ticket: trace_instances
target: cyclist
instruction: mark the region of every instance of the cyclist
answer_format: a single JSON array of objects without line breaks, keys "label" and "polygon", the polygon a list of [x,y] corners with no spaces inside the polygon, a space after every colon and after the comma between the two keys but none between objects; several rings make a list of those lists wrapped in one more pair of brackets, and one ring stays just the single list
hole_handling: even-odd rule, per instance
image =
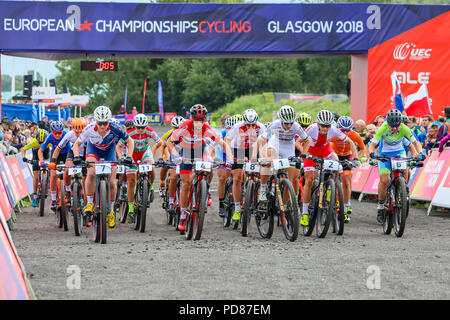
[{"label": "cyclist", "polygon": [[[168,170],[171,178],[169,182],[168,190],[169,198],[169,204],[168,211],[170,214],[174,214],[174,202],[176,194],[176,185],[177,181],[176,176],[176,168],[174,167],[169,169],[165,168],[160,169],[161,194],[163,194],[165,185],[165,182],[167,175]],[[167,161],[174,165],[173,160],[171,157],[165,142],[170,138],[174,131],[180,127],[180,125],[186,120],[181,116],[175,116],[171,121],[172,129],[165,133],[160,139],[164,142],[159,151],[159,155],[160,160]]]},{"label": "cyclist", "polygon": [[241,212],[241,186],[243,178],[243,163],[245,158],[250,159],[251,157],[253,148],[256,144],[258,137],[266,133],[266,129],[264,125],[258,121],[258,115],[254,109],[247,109],[243,115],[243,121],[238,123],[229,131],[225,137],[225,143],[231,146],[233,158],[232,170],[233,180],[233,185],[232,190],[235,207],[234,213],[231,220],[239,221]]},{"label": "cyclist", "polygon": [[[311,125],[312,119],[312,117],[307,113],[303,112],[298,116],[297,120],[299,124],[304,131]],[[304,142],[300,139],[296,139],[295,148],[295,156],[299,157],[301,153],[302,154],[306,154],[307,153],[303,151],[304,147]]]},{"label": "cyclist", "polygon": [[[412,143],[407,147],[411,152],[412,157],[418,157],[419,160],[424,160],[426,156],[423,152],[421,144],[416,139],[409,128],[404,124],[402,122],[402,115],[400,111],[396,109],[390,109],[386,116],[386,121],[378,128],[377,132],[370,142],[368,152],[370,153],[370,157],[376,159],[380,156],[395,157],[406,157],[406,154],[403,141],[406,139]],[[384,203],[386,199],[386,195],[387,187],[390,181],[390,161],[384,162],[380,161],[378,164],[380,179],[379,178],[378,191],[377,222],[383,223],[385,210]],[[374,151],[378,147],[379,153]]]},{"label": "cyclist", "polygon": [[[352,166],[345,164],[342,169],[343,171],[341,174],[342,182],[344,209],[345,222],[349,222],[352,211],[351,207],[352,177]],[[337,128],[341,131],[357,145],[362,160],[362,156],[366,157],[366,148],[361,137],[357,132],[353,130],[354,122],[349,116],[341,116],[337,122]],[[339,161],[346,160],[352,161],[354,159],[350,149],[349,143],[342,140],[337,136],[330,139],[331,147],[338,157]],[[356,162],[353,166],[358,165]]]},{"label": "cyclist", "polygon": [[128,133],[134,130],[135,128],[134,121],[130,119],[130,120],[125,121],[125,124],[124,124],[126,132]]},{"label": "cyclist", "polygon": [[[128,153],[125,161],[127,165],[131,165],[132,159],[132,152],[134,148],[134,142],[120,126],[110,122],[112,116],[111,111],[107,106],[99,106],[94,111],[94,118],[95,122],[85,128],[75,143],[73,149],[74,157],[73,162],[76,166],[81,163],[80,152],[81,145],[87,142],[86,157],[87,162],[95,163],[102,159],[106,161],[116,161],[116,146],[120,138],[127,142]],[[84,214],[91,215],[93,212],[93,206],[95,187],[95,167],[89,167],[85,184],[87,203],[84,209]],[[111,183],[116,180],[116,165],[111,166],[110,185],[110,212],[107,217],[107,223],[110,228],[115,227],[114,206],[117,188],[116,183]]]},{"label": "cyclist", "polygon": [[[268,129],[266,133],[258,139],[258,143],[267,143],[267,158],[272,160],[279,158],[287,158],[295,156],[295,143],[297,136],[304,143],[304,147],[303,151],[305,154],[308,150],[310,145],[310,140],[299,124],[295,121],[297,116],[294,108],[288,105],[283,105],[278,112],[280,119],[274,121]],[[296,167],[296,163],[292,161],[291,167],[286,170],[294,188],[295,193],[298,194],[299,184],[299,178],[300,170]],[[261,171],[261,185],[259,193],[259,201],[267,201],[267,184],[269,177],[266,172]],[[255,158],[255,152],[254,150],[252,158]]]},{"label": "cyclist", "polygon": [[[50,144],[52,147],[52,152],[54,152],[57,146],[67,133],[64,130],[64,125],[59,121],[53,121],[50,126],[52,132],[48,135],[38,151],[38,155],[41,167],[44,166],[44,152]],[[56,212],[57,182],[57,176],[55,170],[50,170],[50,178],[51,204],[50,209]],[[57,155],[53,154],[50,161],[51,162],[49,167],[54,168],[56,164],[61,162],[65,162],[69,151],[70,151],[71,147],[70,143],[61,149]]]},{"label": "cyclist", "polygon": [[[77,139],[86,126],[86,121],[82,118],[75,118],[72,123],[72,130],[65,135],[58,144],[53,152],[52,158],[57,159],[61,151],[65,149],[67,145],[74,144]],[[65,165],[67,168],[64,173],[64,182],[66,190],[66,203],[70,204],[71,184],[71,178],[68,174],[68,168],[73,167],[73,151],[74,150],[70,149],[66,158]],[[86,143],[80,147],[80,155],[84,161],[85,159]],[[51,165],[50,169],[54,169],[53,165]],[[85,177],[83,178],[83,186],[84,184]]]},{"label": "cyclist", "polygon": [[[29,161],[28,160],[25,155],[27,150],[32,149],[32,160],[34,161],[32,165],[33,175],[33,199],[32,206],[37,208],[37,192],[39,177],[39,165],[37,161],[39,161],[38,152],[42,143],[44,142],[48,134],[46,130],[42,129],[38,129],[35,137],[26,145],[22,149],[23,162]],[[50,145],[45,150],[43,154],[43,159],[49,159],[50,151]]]},{"label": "cyclist", "polygon": [[[180,196],[180,222],[177,228],[181,231],[186,230],[186,222],[189,191],[193,178],[191,164],[182,163],[183,159],[192,161],[199,158],[212,160],[207,152],[206,143],[208,138],[221,145],[226,151],[230,150],[217,133],[206,121],[208,112],[205,106],[197,104],[190,108],[190,119],[185,121],[178,129],[173,132],[170,138],[166,140],[167,147],[173,158],[175,163],[180,164],[181,189]],[[180,152],[175,149],[175,144],[179,144]]]},{"label": "cyclist", "polygon": [[[225,215],[224,198],[225,200],[225,186],[226,180],[230,177],[231,173],[231,168],[227,165],[226,160],[226,153],[221,146],[218,146],[216,153],[216,158],[224,162],[221,165],[217,167],[218,179],[218,186],[219,208],[219,216],[223,218]],[[229,130],[234,127],[237,123],[237,119],[234,115],[226,119],[224,125],[225,129],[221,131],[222,139],[224,139]]]},{"label": "cyclist", "polygon": [[[334,120],[333,114],[327,110],[321,110],[317,115],[316,122],[308,127],[306,131],[311,140],[311,146],[308,151],[313,156],[320,157],[324,159],[333,159],[338,160],[337,156],[333,151],[329,143],[333,137],[337,137],[341,140],[349,144],[350,149],[355,159],[359,160],[357,151],[355,145],[352,140],[348,138],[345,134],[332,125]],[[308,226],[308,208],[311,197],[311,193],[314,182],[316,166],[315,162],[310,159],[305,159],[304,164],[304,171],[305,183],[303,191],[303,198],[302,217],[300,223],[304,226]]]},{"label": "cyclist", "polygon": [[[148,117],[144,114],[137,114],[134,119],[135,130],[128,133],[129,137],[134,141],[134,148],[132,154],[132,158],[135,164],[139,162],[144,162],[153,163],[154,161],[153,155],[163,142],[152,127],[148,126]],[[129,210],[128,213],[128,221],[130,224],[134,223],[135,216],[134,213],[135,187],[137,179],[137,175],[138,167],[134,165],[126,171],[128,185],[127,190]],[[150,174],[150,201],[153,201],[153,184],[155,176],[155,172],[152,170]],[[150,140],[154,140],[156,143],[151,150],[150,146]],[[119,142],[124,145],[126,144],[125,139],[123,139]],[[120,153],[119,160],[123,157]]]}]

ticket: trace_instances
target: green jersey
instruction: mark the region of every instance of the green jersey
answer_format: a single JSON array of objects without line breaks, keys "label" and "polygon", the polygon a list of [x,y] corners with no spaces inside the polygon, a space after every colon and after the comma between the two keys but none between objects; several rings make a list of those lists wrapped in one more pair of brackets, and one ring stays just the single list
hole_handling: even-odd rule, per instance
[{"label": "green jersey", "polygon": [[386,121],[378,128],[375,137],[370,141],[380,145],[379,152],[382,153],[395,152],[404,151],[403,138],[411,142],[415,142],[416,140],[410,129],[404,124],[400,124],[399,130],[395,134],[391,131],[389,126]]}]

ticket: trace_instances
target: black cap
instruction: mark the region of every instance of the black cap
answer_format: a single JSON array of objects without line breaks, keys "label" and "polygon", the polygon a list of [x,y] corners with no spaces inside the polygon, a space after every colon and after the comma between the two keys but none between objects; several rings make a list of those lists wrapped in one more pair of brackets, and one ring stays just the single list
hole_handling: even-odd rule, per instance
[{"label": "black cap", "polygon": [[448,114],[450,115],[450,106],[447,106],[447,108],[446,106],[444,110],[443,113]]}]

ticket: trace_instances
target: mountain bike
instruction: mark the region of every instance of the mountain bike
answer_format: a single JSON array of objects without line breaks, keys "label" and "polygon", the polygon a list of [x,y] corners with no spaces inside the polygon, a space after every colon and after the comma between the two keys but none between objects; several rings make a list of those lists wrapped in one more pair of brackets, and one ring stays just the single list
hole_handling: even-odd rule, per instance
[{"label": "mountain bike", "polygon": [[68,231],[68,219],[69,221],[68,215],[69,209],[67,205],[67,197],[65,188],[64,179],[63,181],[64,172],[66,168],[64,164],[56,165],[55,171],[58,177],[57,182],[58,183],[57,188],[57,196],[56,201],[57,205],[55,213],[56,214],[57,226],[64,229],[64,231]]},{"label": "mountain bike", "polygon": [[126,176],[126,171],[127,167],[123,164],[117,164],[117,194],[116,199],[114,205],[114,211],[117,218],[121,223],[125,223],[126,221],[129,208],[128,203],[127,186],[126,182],[123,181]]},{"label": "mountain bike", "polygon": [[290,162],[296,157],[292,157],[288,159],[275,159],[269,162],[265,160],[259,160],[260,165],[266,167],[272,166],[272,172],[267,185],[267,205],[265,209],[261,204],[261,200],[257,203],[255,213],[255,219],[258,230],[260,234],[263,238],[269,238],[272,236],[274,224],[274,216],[279,217],[286,239],[293,242],[298,238],[299,224],[297,198],[292,184],[288,177],[288,173],[283,170],[290,167]]},{"label": "mountain bike", "polygon": [[335,173],[339,171],[339,162],[336,160],[328,159],[312,156],[304,157],[310,159],[316,163],[316,168],[319,172],[314,182],[311,199],[308,210],[308,226],[303,226],[303,233],[306,237],[311,235],[315,227],[317,236],[320,238],[325,238],[332,220],[338,221],[339,219],[340,222],[335,224],[335,230],[339,232],[341,231],[337,229],[341,226],[340,224],[343,211],[339,207],[339,213],[337,213],[336,192]]},{"label": "mountain bike", "polygon": [[87,224],[85,217],[83,214],[84,199],[83,192],[82,180],[83,176],[83,166],[74,166],[69,168],[68,173],[72,180],[71,191],[72,189],[72,201],[71,210],[74,222],[74,231],[76,236],[80,236],[82,233],[83,226],[86,226]]},{"label": "mountain bike", "polygon": [[[47,168],[50,161],[46,160],[43,166],[39,168],[39,173],[37,193],[37,200],[39,208],[39,216],[44,216],[45,208],[45,201],[48,195],[48,193],[50,182],[50,176]],[[28,160],[27,162],[31,164],[39,164],[39,160]]]},{"label": "mountain bike", "polygon": [[255,211],[258,199],[258,192],[260,183],[259,178],[260,166],[254,163],[246,162],[244,166],[245,171],[246,175],[246,179],[244,183],[243,204],[243,212],[240,217],[241,231],[242,236],[246,237],[248,234],[248,228],[250,224],[251,216]]},{"label": "mountain bike", "polygon": [[[168,172],[165,182],[165,186],[161,195],[162,201],[162,207],[163,209],[166,213],[167,223],[168,225],[172,225],[174,221],[174,214],[169,213],[169,187],[170,181],[171,179],[175,179],[175,177],[171,177],[169,173]],[[160,168],[167,168],[169,171],[174,165],[169,162],[161,161],[157,160],[159,161],[155,162],[154,166]],[[176,179],[179,180],[179,177],[177,173]],[[174,199],[174,201],[174,206],[176,203]]]},{"label": "mountain bike", "polygon": [[209,176],[213,167],[216,167],[220,164],[201,160],[195,160],[193,161],[184,161],[184,163],[193,165],[194,177],[189,190],[188,201],[187,216],[185,236],[187,240],[200,240],[203,229],[204,220],[207,212],[207,208],[209,184],[208,182]]},{"label": "mountain bike", "polygon": [[153,200],[152,192],[150,190],[150,174],[153,169],[152,164],[148,163],[141,163],[134,165],[138,165],[138,177],[136,185],[135,200],[136,205],[135,210],[135,218],[134,229],[138,230],[142,233],[145,233],[146,224],[147,210]]},{"label": "mountain bike", "polygon": [[[423,167],[423,162],[415,158],[388,157],[383,155],[377,158],[378,161],[387,162],[389,161],[391,165],[390,176],[390,181],[387,188],[386,195],[386,203],[383,220],[383,230],[384,234],[390,234],[393,227],[396,237],[402,237],[405,229],[407,216],[409,209],[409,195],[405,179],[405,172],[408,167]],[[374,165],[372,161],[369,164]]]},{"label": "mountain bike", "polygon": [[225,186],[224,199],[223,203],[225,210],[225,214],[223,218],[223,226],[225,227],[229,227],[231,223],[232,219],[234,202],[232,190],[233,182],[233,174],[231,173],[230,177],[227,178],[225,182]]}]

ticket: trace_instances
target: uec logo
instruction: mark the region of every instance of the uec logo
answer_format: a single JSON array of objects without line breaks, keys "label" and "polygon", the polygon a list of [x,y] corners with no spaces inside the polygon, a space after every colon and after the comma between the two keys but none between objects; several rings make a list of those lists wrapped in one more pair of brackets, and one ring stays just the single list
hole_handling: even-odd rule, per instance
[{"label": "uec logo", "polygon": [[393,54],[394,59],[399,60],[404,60],[409,57],[410,60],[420,60],[430,58],[432,49],[416,48],[416,45],[413,43],[406,42],[401,44],[400,44],[395,47]]}]

